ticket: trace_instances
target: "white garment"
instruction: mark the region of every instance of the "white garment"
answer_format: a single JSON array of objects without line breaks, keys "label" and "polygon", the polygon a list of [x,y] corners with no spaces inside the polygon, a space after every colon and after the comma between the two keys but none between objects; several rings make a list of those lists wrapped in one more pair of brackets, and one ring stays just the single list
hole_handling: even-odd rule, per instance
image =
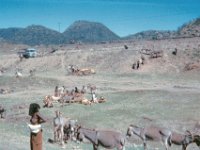
[{"label": "white garment", "polygon": [[29,128],[32,133],[38,133],[41,129],[41,124],[32,125],[32,124],[27,123],[27,124]]},{"label": "white garment", "polygon": [[96,97],[95,93],[92,93],[92,99],[95,103],[97,101],[97,97]]}]

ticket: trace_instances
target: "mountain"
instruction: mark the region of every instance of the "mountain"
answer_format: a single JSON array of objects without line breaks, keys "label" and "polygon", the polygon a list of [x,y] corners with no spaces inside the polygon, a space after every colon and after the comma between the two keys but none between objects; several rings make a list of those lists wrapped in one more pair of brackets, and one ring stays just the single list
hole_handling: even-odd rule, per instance
[{"label": "mountain", "polygon": [[66,41],[85,42],[94,43],[99,42],[110,41],[119,40],[120,38],[119,36],[114,33],[104,25],[100,23],[95,22],[83,21],[76,21],[64,31],[63,35]]},{"label": "mountain", "polygon": [[58,44],[62,44],[82,42],[83,43],[91,43],[108,42],[118,40],[130,40],[141,39],[156,40],[163,39],[193,37],[200,37],[200,18],[196,19],[183,25],[176,31],[161,31],[153,30],[145,31],[130,35],[122,38],[117,35],[104,25],[100,23],[96,22],[83,21],[76,21],[70,26],[62,33],[53,30],[39,25],[32,25],[25,28],[14,28],[0,29],[0,42],[8,42],[18,44],[25,44],[33,46],[34,45],[38,45],[45,44],[43,45]]},{"label": "mountain", "polygon": [[46,45],[51,44],[58,44],[63,42],[62,34],[58,32],[47,28],[39,25],[32,25],[25,28],[14,28],[0,29],[0,38],[5,40],[5,41],[13,43],[17,43],[31,45],[38,45],[42,44]]},{"label": "mountain", "polygon": [[177,33],[176,35],[176,31],[163,31],[151,30],[147,30],[149,31],[145,31],[141,32],[131,35],[125,37],[122,39],[140,39],[155,40],[164,39],[168,38],[172,38],[176,37]]},{"label": "mountain", "polygon": [[181,26],[178,30],[177,32],[179,37],[200,37],[200,18],[198,18],[194,20]]}]

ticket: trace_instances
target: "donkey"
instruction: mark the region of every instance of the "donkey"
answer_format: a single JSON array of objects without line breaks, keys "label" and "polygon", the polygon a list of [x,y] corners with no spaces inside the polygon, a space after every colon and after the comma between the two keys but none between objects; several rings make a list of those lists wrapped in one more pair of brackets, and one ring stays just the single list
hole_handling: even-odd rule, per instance
[{"label": "donkey", "polygon": [[166,150],[168,150],[171,145],[171,140],[172,132],[170,130],[163,128],[151,126],[143,128],[142,128],[134,125],[130,125],[127,130],[127,135],[126,133],[127,137],[128,137],[132,136],[134,134],[138,136],[143,141],[144,149],[145,150],[147,149],[147,140],[158,141],[162,141],[165,146]]},{"label": "donkey", "polygon": [[101,130],[89,129],[81,127],[80,126],[77,130],[77,140],[82,141],[89,140],[93,145],[93,150],[98,150],[98,147],[101,146],[107,149],[112,149],[116,148],[118,150],[125,150],[125,136],[124,136],[120,133],[115,131]]},{"label": "donkey", "polygon": [[[74,133],[77,121],[78,120],[74,120],[69,118],[62,117],[61,112],[57,111],[56,112],[56,116],[53,121],[54,127],[54,142],[55,142],[59,141],[64,148],[64,137],[66,133],[67,135],[67,140],[69,136],[71,138]],[[65,131],[67,132],[64,132]]]},{"label": "donkey", "polygon": [[186,150],[187,146],[191,143],[195,141],[194,140],[191,133],[188,131],[187,130],[185,134],[181,134],[174,132],[172,132],[172,136],[171,140],[172,144],[179,145],[183,146],[182,147],[182,150]]}]

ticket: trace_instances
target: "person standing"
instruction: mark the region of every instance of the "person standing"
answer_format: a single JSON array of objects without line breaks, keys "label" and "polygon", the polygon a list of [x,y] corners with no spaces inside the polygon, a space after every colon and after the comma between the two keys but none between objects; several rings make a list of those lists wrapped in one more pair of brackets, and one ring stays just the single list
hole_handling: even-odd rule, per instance
[{"label": "person standing", "polygon": [[41,124],[46,122],[46,120],[42,117],[40,113],[39,114],[40,105],[36,103],[32,103],[31,105],[30,103],[29,110],[29,114],[31,117],[30,122],[31,123],[27,125],[29,126],[31,132],[30,135],[30,146],[31,150],[42,150],[42,131]]}]

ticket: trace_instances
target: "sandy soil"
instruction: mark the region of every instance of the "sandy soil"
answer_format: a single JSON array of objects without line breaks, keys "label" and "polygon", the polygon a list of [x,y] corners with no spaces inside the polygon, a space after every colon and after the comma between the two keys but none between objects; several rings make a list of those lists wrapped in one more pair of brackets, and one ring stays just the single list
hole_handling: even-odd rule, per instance
[{"label": "sandy soil", "polygon": [[[90,45],[65,45],[57,47],[55,46],[40,46],[36,47],[39,51],[38,57],[28,59],[20,60],[17,54],[17,50],[28,47],[25,45],[12,45],[4,43],[0,45],[0,69],[5,70],[0,77],[0,89],[6,89],[11,92],[7,94],[0,94],[0,104],[6,108],[6,119],[0,119],[0,149],[5,150],[7,149],[12,150],[16,149],[23,150],[29,149],[29,131],[25,122],[29,122],[28,109],[30,103],[37,102],[42,106],[43,98],[47,95],[53,95],[54,89],[56,85],[61,86],[63,85],[70,90],[76,86],[80,88],[84,85],[93,84],[97,86],[97,96],[103,96],[109,101],[105,103],[88,106],[78,104],[66,105],[62,107],[58,103],[52,108],[42,108],[41,111],[49,121],[44,126],[44,149],[49,150],[54,150],[61,147],[57,144],[54,145],[47,142],[48,138],[53,138],[52,121],[55,110],[60,110],[66,116],[76,119],[86,127],[117,130],[125,133],[129,124],[135,124],[141,126],[146,126],[150,124],[154,124],[166,127],[183,134],[188,129],[192,129],[195,123],[199,120],[200,90],[200,61],[200,38],[189,38],[187,39],[180,39],[153,41],[129,41],[118,43],[114,43]],[[153,51],[163,50],[163,57],[155,58],[149,58],[149,55],[143,55],[145,58],[145,63],[137,71],[131,68],[133,63],[141,56],[140,49],[149,49]],[[81,68],[92,68],[96,70],[96,74],[87,76],[78,76],[70,74],[68,68],[70,64],[76,65]],[[185,66],[191,62],[197,65],[196,69],[189,70],[185,70]],[[159,143],[150,143],[151,149],[157,148],[163,150],[163,146]],[[80,144],[78,147],[85,150],[92,149],[92,145],[88,144]],[[127,149],[141,149],[141,146],[134,147],[132,142],[127,142]],[[78,144],[70,142],[66,145],[66,149],[72,149]],[[16,70],[20,70],[23,74],[22,78],[16,78],[15,75]],[[30,78],[29,73],[30,69],[36,69],[35,76]],[[176,47],[178,51],[176,56],[171,54]],[[181,149],[181,147],[173,145],[171,149]],[[188,149],[192,150],[196,149],[195,145],[191,145]],[[53,48],[59,49],[54,53],[50,53]],[[89,90],[85,97],[90,98]],[[141,141],[136,140],[136,144],[141,144]],[[130,48],[124,49],[125,44]]]}]

